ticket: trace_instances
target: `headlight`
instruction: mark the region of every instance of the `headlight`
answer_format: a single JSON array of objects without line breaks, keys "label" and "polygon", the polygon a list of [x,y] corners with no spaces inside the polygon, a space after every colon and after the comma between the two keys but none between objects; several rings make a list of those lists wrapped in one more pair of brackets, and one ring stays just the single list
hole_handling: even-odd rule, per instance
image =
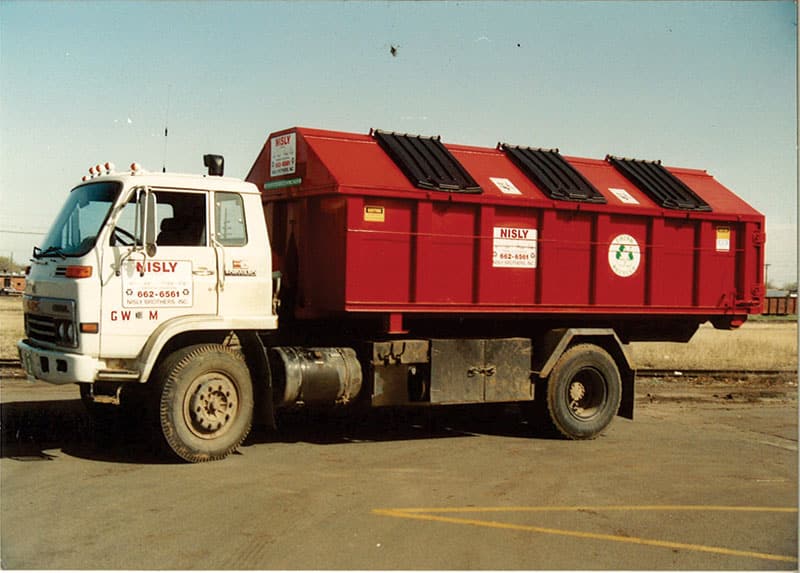
[{"label": "headlight", "polygon": [[77,346],[77,342],[75,325],[70,321],[58,321],[56,327],[56,338],[55,343],[66,346]]}]

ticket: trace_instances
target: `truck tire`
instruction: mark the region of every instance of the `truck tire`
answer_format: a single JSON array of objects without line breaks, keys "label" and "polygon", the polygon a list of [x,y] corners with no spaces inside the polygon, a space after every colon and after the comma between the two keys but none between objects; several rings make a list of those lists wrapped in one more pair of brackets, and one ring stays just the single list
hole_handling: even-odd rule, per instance
[{"label": "truck tire", "polygon": [[591,439],[596,437],[611,424],[618,411],[621,398],[621,378],[619,370],[613,359],[604,349],[592,344],[579,344],[566,350],[559,359],[547,380],[546,403],[549,418],[556,430],[563,436],[570,439]]},{"label": "truck tire", "polygon": [[172,452],[180,458],[189,462],[200,462],[222,459],[237,449],[247,436],[251,428],[253,413],[253,390],[249,371],[241,354],[219,344],[202,344],[181,349],[170,355],[158,369],[155,375],[160,387],[158,409],[161,434]]}]

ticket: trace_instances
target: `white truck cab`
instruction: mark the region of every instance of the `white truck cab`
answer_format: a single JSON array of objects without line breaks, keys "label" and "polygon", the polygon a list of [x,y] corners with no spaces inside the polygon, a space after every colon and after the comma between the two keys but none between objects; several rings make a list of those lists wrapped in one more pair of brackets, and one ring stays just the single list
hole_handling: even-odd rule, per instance
[{"label": "white truck cab", "polygon": [[271,330],[278,327],[273,305],[271,256],[259,191],[252,183],[215,175],[189,175],[145,172],[136,164],[121,173],[108,164],[93,169],[71,192],[40,248],[35,249],[23,299],[26,339],[17,343],[22,363],[30,377],[53,383],[146,382],[163,347],[173,338],[187,332],[229,332],[241,329]]}]

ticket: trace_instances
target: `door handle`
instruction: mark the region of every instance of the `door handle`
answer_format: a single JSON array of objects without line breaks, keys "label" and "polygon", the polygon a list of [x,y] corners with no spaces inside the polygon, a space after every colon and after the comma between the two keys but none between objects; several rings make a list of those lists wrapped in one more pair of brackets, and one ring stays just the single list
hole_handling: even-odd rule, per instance
[{"label": "door handle", "polygon": [[198,268],[194,270],[193,271],[193,275],[202,276],[210,276],[214,274],[214,271],[210,269],[206,268]]}]

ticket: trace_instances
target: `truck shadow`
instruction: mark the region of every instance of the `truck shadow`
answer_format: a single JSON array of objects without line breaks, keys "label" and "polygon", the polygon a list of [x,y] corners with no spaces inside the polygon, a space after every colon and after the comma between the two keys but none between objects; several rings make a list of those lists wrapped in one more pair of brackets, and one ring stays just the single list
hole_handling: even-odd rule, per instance
[{"label": "truck shadow", "polygon": [[97,424],[87,413],[80,399],[66,400],[16,402],[0,404],[0,457],[22,461],[51,461],[61,453],[85,459],[123,463],[145,463],[149,464],[170,463],[168,459],[156,451],[143,428],[119,423]]},{"label": "truck shadow", "polygon": [[[256,426],[242,447],[273,443],[306,443],[318,445],[472,437],[483,434],[502,436],[532,438],[533,433],[513,406],[484,409],[465,407],[438,408],[434,410],[411,410],[379,409],[357,414],[332,411],[323,412],[303,411],[285,414],[280,417],[278,431]],[[89,416],[80,400],[67,400],[15,402],[0,404],[0,458],[21,461],[50,461],[58,457],[60,453],[88,460],[150,465],[179,463],[162,452],[144,424],[126,424],[121,421],[98,423]]]},{"label": "truck shadow", "polygon": [[318,412],[306,410],[283,414],[278,418],[278,431],[258,429],[252,433],[244,445],[268,442],[280,442],[287,443],[306,442],[320,445],[350,443],[472,437],[483,434],[512,437],[533,437],[532,431],[522,419],[518,409],[513,406],[452,406],[448,407],[421,409],[384,408],[355,413],[332,410]]}]

